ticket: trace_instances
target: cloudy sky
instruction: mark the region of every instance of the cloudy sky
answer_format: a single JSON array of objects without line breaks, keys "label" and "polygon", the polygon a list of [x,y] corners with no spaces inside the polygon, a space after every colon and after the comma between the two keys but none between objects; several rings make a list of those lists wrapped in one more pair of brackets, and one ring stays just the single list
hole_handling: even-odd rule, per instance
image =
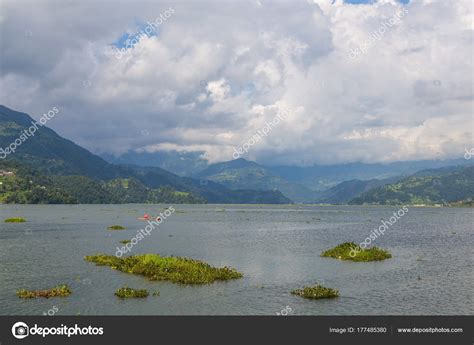
[{"label": "cloudy sky", "polygon": [[[158,150],[203,151],[211,162],[230,160],[235,148],[240,147],[279,113],[288,110],[286,118],[272,129],[265,138],[252,146],[245,157],[266,164],[322,164],[361,161],[370,162],[462,157],[466,148],[473,147],[473,10],[472,1],[410,0],[347,1],[339,0],[285,1],[181,1],[169,3],[154,1],[48,1],[0,0],[0,103],[38,118],[55,105],[61,112],[47,124],[61,135],[95,152],[119,154],[131,150]],[[158,23],[150,30],[148,22]],[[140,30],[147,33],[136,39]]]}]

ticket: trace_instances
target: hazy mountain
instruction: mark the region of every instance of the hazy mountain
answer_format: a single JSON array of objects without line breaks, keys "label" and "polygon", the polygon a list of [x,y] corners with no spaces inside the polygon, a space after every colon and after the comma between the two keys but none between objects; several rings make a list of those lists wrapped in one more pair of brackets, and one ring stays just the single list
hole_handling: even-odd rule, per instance
[{"label": "hazy mountain", "polygon": [[155,167],[159,167],[178,175],[183,176],[191,176],[194,174],[207,168],[208,164],[207,160],[202,157],[205,152],[188,152],[168,151],[170,152],[159,151],[151,153],[149,152],[139,152],[131,151],[124,154],[117,156],[106,154],[101,155],[104,159],[110,163],[117,164],[131,164],[139,166]]},{"label": "hazy mountain", "polygon": [[353,179],[353,180],[345,181],[321,193],[321,195],[316,201],[317,203],[338,204],[347,204],[348,202],[362,193],[366,192],[374,188],[396,182],[398,180],[402,177],[393,177],[391,178],[381,180],[377,179],[366,180],[366,181]]},{"label": "hazy mountain", "polygon": [[160,168],[152,167],[122,166],[122,168],[130,170],[137,178],[148,186],[155,188],[163,185],[163,178],[167,181],[165,185],[171,184],[180,190],[186,190],[202,197],[210,203],[270,203],[285,204],[293,202],[277,190],[256,190],[246,187],[239,190],[232,190],[221,184],[202,178],[180,177],[170,173]]},{"label": "hazy mountain", "polygon": [[360,180],[383,179],[405,175],[407,176],[424,169],[433,169],[447,166],[464,165],[469,164],[469,161],[462,159],[444,160],[428,160],[418,161],[396,162],[384,164],[380,163],[371,164],[361,163],[353,163],[333,165],[316,165],[309,167],[283,166],[271,167],[267,168],[274,173],[289,181],[299,183],[315,191],[324,191],[342,182],[355,179]]},{"label": "hazy mountain", "polygon": [[278,190],[295,202],[313,202],[317,198],[318,194],[302,185],[297,183],[290,182],[273,173],[269,169],[254,162],[248,161],[242,158],[235,160],[213,164],[206,169],[195,175],[196,178],[211,180],[232,189],[274,190]]}]

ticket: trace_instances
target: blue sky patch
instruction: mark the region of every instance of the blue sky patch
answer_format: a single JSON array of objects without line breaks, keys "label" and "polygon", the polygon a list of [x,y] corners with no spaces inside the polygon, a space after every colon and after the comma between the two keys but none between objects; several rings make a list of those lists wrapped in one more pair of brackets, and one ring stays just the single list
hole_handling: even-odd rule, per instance
[{"label": "blue sky patch", "polygon": [[[156,36],[159,34],[159,26],[154,25],[156,26],[153,27],[146,22],[141,21],[136,23],[137,31],[134,33],[124,32],[116,41],[111,44],[119,49],[124,48],[125,48],[130,39],[131,41],[134,37],[135,38],[139,41],[139,36],[145,34],[149,37]],[[148,32],[146,32],[146,27],[150,27],[152,30],[148,29]]]}]

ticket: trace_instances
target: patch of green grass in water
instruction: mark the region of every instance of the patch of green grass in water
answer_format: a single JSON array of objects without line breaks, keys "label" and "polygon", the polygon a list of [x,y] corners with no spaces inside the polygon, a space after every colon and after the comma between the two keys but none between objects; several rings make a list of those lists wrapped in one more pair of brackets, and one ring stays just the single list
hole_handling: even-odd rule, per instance
[{"label": "patch of green grass in water", "polygon": [[320,255],[323,257],[328,257],[345,260],[350,260],[358,262],[362,262],[377,261],[384,260],[392,257],[392,255],[387,251],[379,248],[375,246],[368,249],[363,249],[358,245],[352,242],[345,242],[331,249],[325,251]]},{"label": "patch of green grass in water", "polygon": [[132,242],[129,240],[121,240],[120,243],[125,244]]},{"label": "patch of green grass in water", "polygon": [[339,297],[339,292],[337,289],[329,288],[323,286],[318,284],[318,285],[306,287],[303,287],[303,289],[298,289],[291,291],[291,293],[305,298],[311,299],[334,298]]},{"label": "patch of green grass in water", "polygon": [[10,223],[19,223],[26,222],[26,219],[25,219],[21,217],[12,217],[14,218],[9,218],[5,219],[5,221],[3,222]]},{"label": "patch of green grass in water", "polygon": [[21,289],[16,291],[17,296],[20,298],[33,298],[42,297],[46,298],[55,297],[65,297],[69,296],[72,292],[68,285],[63,284],[47,290],[31,290]]},{"label": "patch of green grass in water", "polygon": [[120,298],[146,298],[149,294],[149,292],[145,289],[135,289],[127,287],[123,287],[116,290],[115,295]]},{"label": "patch of green grass in water", "polygon": [[175,283],[188,284],[208,284],[217,281],[222,281],[241,278],[243,274],[234,269],[229,267],[217,268],[198,260],[182,257],[163,257],[157,254],[148,254],[138,255],[121,258],[114,256],[103,254],[99,254],[91,256],[85,256],[85,260],[100,266],[109,266],[113,269],[128,273],[142,275],[153,281],[160,280],[167,280]]},{"label": "patch of green grass in water", "polygon": [[119,225],[111,225],[113,226],[109,226],[108,229],[109,230],[125,230],[126,228],[126,227]]}]

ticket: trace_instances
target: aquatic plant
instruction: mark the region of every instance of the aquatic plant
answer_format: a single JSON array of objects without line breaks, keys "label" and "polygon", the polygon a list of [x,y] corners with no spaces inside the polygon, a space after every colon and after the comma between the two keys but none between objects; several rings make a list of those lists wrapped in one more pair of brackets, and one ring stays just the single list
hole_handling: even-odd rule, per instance
[{"label": "aquatic plant", "polygon": [[155,290],[152,294],[152,296],[159,296],[160,294],[161,293],[157,290]]},{"label": "aquatic plant", "polygon": [[345,260],[350,260],[358,262],[362,262],[377,261],[384,260],[392,257],[392,255],[387,251],[379,248],[375,246],[367,249],[363,249],[358,245],[352,242],[345,242],[331,249],[325,251],[320,255],[323,257],[328,257]]},{"label": "aquatic plant", "polygon": [[324,287],[324,286],[318,284],[316,285],[307,287],[303,287],[303,289],[298,289],[291,291],[291,293],[305,298],[311,299],[334,298],[338,297],[340,292],[336,289]]},{"label": "aquatic plant", "polygon": [[14,218],[9,218],[5,219],[5,222],[10,223],[19,223],[26,222],[26,219],[25,219],[21,217],[12,217]]},{"label": "aquatic plant", "polygon": [[97,255],[89,256],[84,257],[86,261],[94,263],[100,266],[109,266],[113,269],[128,273],[142,275],[146,277],[150,280],[166,280],[177,283],[188,284],[206,284],[211,283],[217,280],[227,280],[241,278],[243,274],[230,267],[217,268],[199,260],[183,257],[163,257],[157,254],[148,254],[138,255],[121,258],[114,256],[102,254]]},{"label": "aquatic plant", "polygon": [[125,244],[132,242],[129,240],[121,240],[120,243]]},{"label": "aquatic plant", "polygon": [[120,298],[146,298],[149,294],[147,290],[145,289],[135,289],[127,287],[123,287],[116,290],[115,295]]},{"label": "aquatic plant", "polygon": [[119,225],[111,225],[113,226],[109,226],[108,229],[109,230],[122,230],[126,229],[126,227]]},{"label": "aquatic plant", "polygon": [[32,290],[20,289],[15,292],[19,298],[33,298],[42,297],[46,298],[55,297],[64,297],[69,296],[72,292],[68,285],[63,284],[47,290]]}]

